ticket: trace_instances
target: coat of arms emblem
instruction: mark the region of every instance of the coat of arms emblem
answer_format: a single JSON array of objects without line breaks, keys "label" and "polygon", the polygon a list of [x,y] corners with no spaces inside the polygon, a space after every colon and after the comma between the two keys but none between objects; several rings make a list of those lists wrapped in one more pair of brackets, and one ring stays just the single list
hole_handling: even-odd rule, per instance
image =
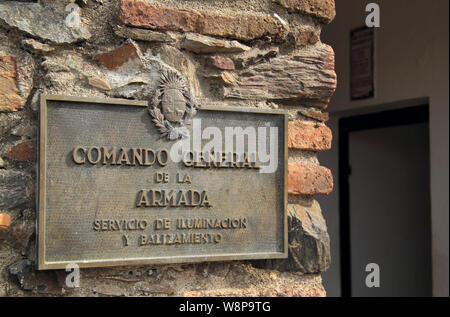
[{"label": "coat of arms emblem", "polygon": [[192,119],[196,114],[198,109],[189,91],[186,87],[185,81],[175,71],[168,71],[162,74],[159,85],[155,92],[151,101],[151,105],[149,112],[153,119],[152,120],[162,137],[166,137],[170,140],[174,140],[190,136],[186,126],[192,123]]}]

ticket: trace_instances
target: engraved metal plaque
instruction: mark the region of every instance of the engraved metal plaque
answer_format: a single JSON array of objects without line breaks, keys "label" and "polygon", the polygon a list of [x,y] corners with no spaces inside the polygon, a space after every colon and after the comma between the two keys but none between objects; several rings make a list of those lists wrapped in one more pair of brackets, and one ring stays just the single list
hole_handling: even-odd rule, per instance
[{"label": "engraved metal plaque", "polygon": [[[191,125],[185,127],[190,137],[173,140],[162,137],[149,114],[147,102],[116,99],[96,99],[42,95],[40,125],[38,243],[38,269],[61,269],[71,262],[83,267],[115,266],[134,264],[151,264],[287,257],[287,221],[286,215],[287,193],[287,115],[284,111],[229,107],[201,107]],[[190,144],[190,151],[173,150],[182,145]]]}]

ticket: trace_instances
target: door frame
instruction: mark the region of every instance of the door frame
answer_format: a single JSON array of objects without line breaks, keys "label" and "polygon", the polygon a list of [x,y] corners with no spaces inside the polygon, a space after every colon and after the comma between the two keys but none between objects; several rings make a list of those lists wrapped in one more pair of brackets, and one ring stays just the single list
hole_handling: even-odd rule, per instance
[{"label": "door frame", "polygon": [[339,140],[338,150],[339,154],[339,166],[338,170],[339,180],[339,219],[340,241],[340,251],[341,297],[352,297],[351,280],[351,252],[350,221],[350,193],[349,178],[351,171],[349,159],[349,137],[351,132],[365,130],[390,127],[429,122],[429,104],[422,104],[422,105],[392,110],[387,110],[374,113],[346,117],[339,119],[339,126],[338,130]]}]

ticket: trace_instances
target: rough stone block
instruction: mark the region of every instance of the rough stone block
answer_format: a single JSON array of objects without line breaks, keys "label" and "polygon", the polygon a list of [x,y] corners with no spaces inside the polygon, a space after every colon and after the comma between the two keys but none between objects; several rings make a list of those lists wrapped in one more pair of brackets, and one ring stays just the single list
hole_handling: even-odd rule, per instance
[{"label": "rough stone block", "polygon": [[12,209],[25,203],[29,202],[29,198],[27,196],[26,186],[29,179],[27,175],[22,172],[9,170],[0,170],[0,208],[7,209]]},{"label": "rough stone block", "polygon": [[67,43],[72,43],[83,40],[89,39],[91,35],[87,29],[83,25],[79,28],[70,28],[65,24],[66,12],[60,12],[37,3],[21,3],[14,1],[0,2],[0,23],[9,28],[17,29],[31,36],[51,41],[58,44]]},{"label": "rough stone block", "polygon": [[15,277],[19,286],[24,290],[31,291],[43,294],[63,295],[63,291],[63,287],[61,284],[61,280],[55,271],[36,271],[33,266],[32,262],[29,260],[23,260],[12,264],[8,267],[8,271],[10,275]]},{"label": "rough stone block", "polygon": [[288,205],[288,225],[289,255],[288,259],[267,260],[265,264],[265,268],[275,269],[281,271],[298,271],[310,274],[325,272],[329,267],[331,262],[330,249],[330,241],[325,221],[322,215],[320,207],[317,201],[313,201],[312,206],[292,205]]},{"label": "rough stone block", "polygon": [[234,70],[235,68],[234,63],[231,58],[220,56],[211,56],[210,59],[211,64],[215,67],[221,70]]},{"label": "rough stone block", "polygon": [[39,42],[33,39],[25,39],[21,41],[21,43],[25,48],[30,50],[38,54],[45,54],[51,52],[55,50],[54,47],[50,46],[50,45]]},{"label": "rough stone block", "polygon": [[329,119],[329,114],[325,112],[323,112],[317,109],[311,108],[299,108],[301,109],[297,112],[300,114],[306,117],[317,120],[323,122],[327,122]]},{"label": "rough stone block", "polygon": [[23,108],[31,91],[34,72],[34,62],[28,55],[14,56],[6,56],[0,51],[0,112],[11,112],[19,110]]},{"label": "rough stone block", "polygon": [[191,33],[187,33],[182,44],[182,48],[193,52],[198,54],[207,53],[237,53],[246,51],[250,50],[250,47],[244,45],[235,40],[233,41],[218,39],[212,37]]},{"label": "rough stone block", "polygon": [[0,57],[0,111],[15,111],[22,108],[25,104],[25,100],[20,96],[17,85],[16,80],[17,73],[16,72],[16,63],[13,57],[9,56]]},{"label": "rough stone block", "polygon": [[285,103],[301,103],[325,109],[329,101],[336,88],[336,74],[334,68],[334,55],[333,50],[329,46],[321,44],[306,48],[297,52],[291,56],[286,55],[273,58],[269,61],[252,66],[241,73],[237,85],[224,89],[224,96],[228,98],[264,100],[274,100]]},{"label": "rough stone block", "polygon": [[272,0],[286,8],[291,12],[295,12],[313,16],[323,23],[330,23],[334,18],[336,14],[335,7],[335,0]]},{"label": "rough stone block", "polygon": [[292,34],[294,41],[297,46],[300,46],[313,45],[319,41],[319,37],[317,33],[313,30],[307,29],[300,29],[300,30],[292,32],[291,34]]}]

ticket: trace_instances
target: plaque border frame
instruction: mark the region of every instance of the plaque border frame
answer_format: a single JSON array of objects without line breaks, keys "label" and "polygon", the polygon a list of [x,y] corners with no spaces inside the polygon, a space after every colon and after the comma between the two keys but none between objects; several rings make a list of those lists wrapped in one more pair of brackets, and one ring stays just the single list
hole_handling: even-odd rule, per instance
[{"label": "plaque border frame", "polygon": [[36,196],[38,209],[37,216],[37,234],[36,245],[37,255],[36,262],[38,270],[65,269],[68,264],[75,263],[81,268],[96,267],[104,267],[159,264],[194,263],[239,260],[274,259],[284,259],[288,258],[288,225],[287,216],[288,194],[288,126],[289,117],[287,111],[276,109],[265,109],[244,107],[224,106],[202,106],[199,111],[211,111],[253,113],[280,115],[284,116],[284,170],[283,177],[284,189],[282,193],[284,210],[283,217],[284,228],[282,235],[284,241],[283,246],[283,252],[263,252],[210,255],[173,256],[165,257],[115,259],[101,260],[89,260],[49,262],[45,260],[45,228],[46,192],[46,161],[47,129],[47,101],[83,102],[113,105],[147,107],[148,101],[122,99],[116,98],[101,98],[81,97],[47,94],[42,94],[40,99],[39,130],[39,143],[38,166],[37,176],[38,180],[36,184],[38,194]]}]

